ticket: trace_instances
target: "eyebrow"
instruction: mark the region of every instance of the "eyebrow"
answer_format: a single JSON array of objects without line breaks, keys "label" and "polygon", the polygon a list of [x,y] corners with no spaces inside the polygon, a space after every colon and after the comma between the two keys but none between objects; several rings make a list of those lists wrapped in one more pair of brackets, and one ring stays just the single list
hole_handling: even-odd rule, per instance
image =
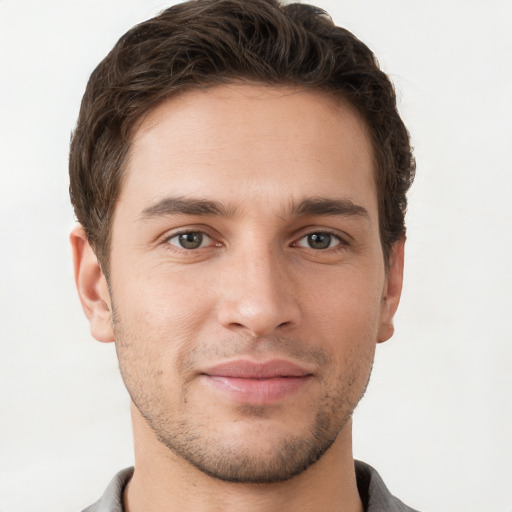
[{"label": "eyebrow", "polygon": [[[231,217],[235,215],[237,209],[225,205],[217,201],[198,198],[170,197],[166,197],[159,201],[155,204],[144,209],[140,216],[140,220],[148,220],[152,218],[179,214],[183,215],[202,216],[212,216]],[[361,217],[370,220],[369,212],[362,206],[356,204],[348,199],[338,199],[319,197],[311,197],[301,201],[292,203],[290,210],[292,215],[297,216],[328,216],[328,215]]]},{"label": "eyebrow", "polygon": [[176,214],[200,216],[218,216],[229,217],[233,215],[233,210],[216,201],[201,199],[177,197],[166,197],[155,204],[143,210],[140,216],[141,220],[148,220],[155,217],[159,217]]},{"label": "eyebrow", "polygon": [[336,199],[320,197],[314,197],[305,199],[297,203],[292,206],[292,214],[302,216],[325,216],[329,215],[352,216],[365,218],[366,220],[370,220],[370,216],[367,210],[362,206],[355,203],[348,199]]}]

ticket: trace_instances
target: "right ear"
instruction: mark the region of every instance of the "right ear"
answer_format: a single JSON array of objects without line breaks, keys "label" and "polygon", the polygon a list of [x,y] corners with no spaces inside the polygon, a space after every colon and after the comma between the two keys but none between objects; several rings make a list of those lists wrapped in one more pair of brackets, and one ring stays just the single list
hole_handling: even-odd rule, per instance
[{"label": "right ear", "polygon": [[78,224],[70,233],[70,239],[73,256],[75,281],[82,307],[90,325],[90,330],[93,337],[102,342],[114,342],[114,337],[110,296],[106,279],[94,251],[88,241],[82,226]]}]

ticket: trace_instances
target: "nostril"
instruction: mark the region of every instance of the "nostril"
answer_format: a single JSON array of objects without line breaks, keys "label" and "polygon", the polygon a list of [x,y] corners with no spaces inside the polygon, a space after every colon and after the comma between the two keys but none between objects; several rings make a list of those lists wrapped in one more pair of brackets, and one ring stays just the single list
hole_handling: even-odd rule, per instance
[{"label": "nostril", "polygon": [[299,322],[300,310],[296,300],[290,296],[284,297],[275,293],[273,297],[268,289],[263,293],[257,289],[253,294],[241,293],[222,300],[218,306],[217,313],[217,319],[223,327],[239,332],[245,330],[253,336],[265,336],[277,329],[281,331],[290,329]]}]

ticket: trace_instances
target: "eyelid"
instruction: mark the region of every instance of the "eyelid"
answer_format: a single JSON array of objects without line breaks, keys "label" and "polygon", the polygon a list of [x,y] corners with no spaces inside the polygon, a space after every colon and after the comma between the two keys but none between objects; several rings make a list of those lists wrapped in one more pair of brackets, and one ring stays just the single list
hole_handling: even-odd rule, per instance
[{"label": "eyelid", "polygon": [[[299,231],[299,232],[294,238],[291,245],[296,245],[298,241],[310,235],[315,234],[327,234],[335,238],[339,241],[341,245],[346,246],[350,245],[353,238],[348,233],[342,232],[336,229],[324,227],[309,226]],[[330,248],[333,249],[334,247]]]},{"label": "eyelid", "polygon": [[[186,226],[167,231],[161,239],[161,242],[166,248],[180,252],[196,252],[201,249],[205,249],[209,247],[223,245],[218,240],[218,236],[214,235],[211,230],[203,226]],[[202,246],[196,249],[187,249],[170,243],[170,240],[188,233],[198,233],[210,239],[210,241],[206,246]]]},{"label": "eyelid", "polygon": [[[340,249],[340,247],[345,247],[346,243],[338,236],[332,233],[328,232],[313,232],[303,236],[297,240],[294,244],[294,246],[315,251],[316,252],[326,252],[332,250]],[[315,234],[328,235],[330,238],[328,247],[323,248],[316,248],[309,246],[308,237]],[[304,243],[301,242],[304,241]]]},{"label": "eyelid", "polygon": [[[166,239],[166,243],[167,243],[181,250],[197,250],[206,246],[210,245],[212,238],[207,234],[203,232],[197,231],[184,231],[186,232],[177,233],[171,236]],[[203,239],[200,246],[195,249],[188,249],[179,245],[179,241],[175,244],[170,241],[177,239],[182,235],[191,233],[198,234],[202,235]]]}]

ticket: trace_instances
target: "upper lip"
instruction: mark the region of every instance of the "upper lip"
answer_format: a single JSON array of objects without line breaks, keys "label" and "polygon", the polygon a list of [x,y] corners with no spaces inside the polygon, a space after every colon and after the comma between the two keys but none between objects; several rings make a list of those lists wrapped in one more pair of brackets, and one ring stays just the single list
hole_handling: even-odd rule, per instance
[{"label": "upper lip", "polygon": [[234,378],[263,379],[282,377],[304,377],[312,374],[312,372],[295,363],[288,361],[279,359],[275,359],[263,362],[259,362],[248,360],[242,360],[238,359],[221,363],[208,368],[200,373],[211,376]]}]

